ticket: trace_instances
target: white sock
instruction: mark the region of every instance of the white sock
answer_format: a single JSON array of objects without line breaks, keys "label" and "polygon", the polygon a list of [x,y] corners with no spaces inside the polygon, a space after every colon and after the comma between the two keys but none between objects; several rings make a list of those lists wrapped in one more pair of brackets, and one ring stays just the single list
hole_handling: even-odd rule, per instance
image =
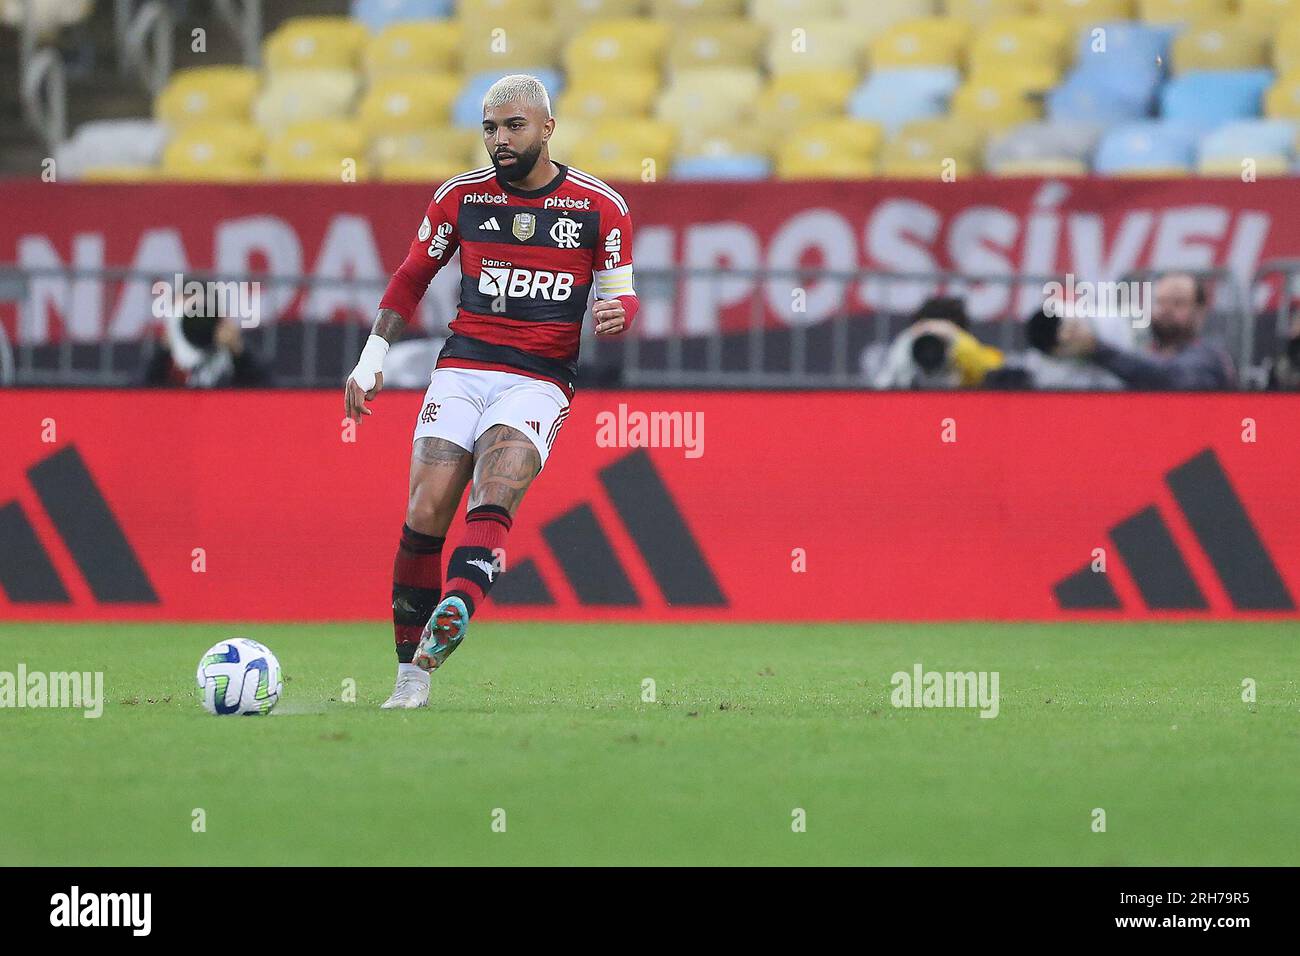
[{"label": "white sock", "polygon": [[421,668],[412,663],[406,663],[398,662],[398,677],[400,678],[403,674],[410,673],[424,673]]}]

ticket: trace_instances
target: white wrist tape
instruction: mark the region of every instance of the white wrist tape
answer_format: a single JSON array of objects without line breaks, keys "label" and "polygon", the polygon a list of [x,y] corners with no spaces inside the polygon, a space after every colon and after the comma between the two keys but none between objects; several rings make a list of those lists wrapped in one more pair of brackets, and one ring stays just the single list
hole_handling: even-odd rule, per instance
[{"label": "white wrist tape", "polygon": [[372,333],[367,340],[356,366],[349,377],[366,393],[375,387],[377,373],[382,372],[383,362],[391,344],[381,337]]}]

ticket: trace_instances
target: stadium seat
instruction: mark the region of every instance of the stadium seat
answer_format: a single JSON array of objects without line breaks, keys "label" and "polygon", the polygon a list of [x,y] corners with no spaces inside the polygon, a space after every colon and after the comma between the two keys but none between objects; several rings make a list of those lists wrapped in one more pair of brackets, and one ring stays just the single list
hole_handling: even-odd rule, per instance
[{"label": "stadium seat", "polygon": [[694,19],[724,19],[736,22],[746,20],[745,0],[649,0],[649,13],[657,19],[683,25]]},{"label": "stadium seat", "polygon": [[374,170],[374,178],[387,182],[416,182],[439,184],[467,170],[465,164],[446,160],[428,159],[396,159]]},{"label": "stadium seat", "polygon": [[1238,14],[1245,22],[1268,24],[1272,25],[1300,15],[1300,0],[1238,0]]},{"label": "stadium seat", "polygon": [[1031,122],[1012,128],[988,142],[984,154],[984,168],[996,173],[1008,175],[1017,174],[1004,171],[1014,169],[1022,174],[1030,168],[1049,169],[1087,169],[1093,151],[1102,134],[1102,127],[1094,124],[1074,122]]},{"label": "stadium seat", "polygon": [[1072,29],[1088,27],[1132,19],[1135,11],[1133,0],[1038,0],[1038,14],[1068,24]]},{"label": "stadium seat", "polygon": [[756,155],[729,155],[716,157],[708,156],[680,157],[673,163],[672,178],[678,180],[752,181],[766,179],[772,175],[772,163],[767,157]]},{"label": "stadium seat", "polygon": [[645,5],[643,0],[549,0],[550,17],[557,22],[564,23],[586,22],[599,19],[627,18],[641,15]]},{"label": "stadium seat", "polygon": [[1160,72],[1167,61],[1173,37],[1177,31],[1176,27],[1126,22],[1103,23],[1105,43],[1101,49],[1090,31],[1081,29],[1077,34],[1074,60],[1076,68],[1112,71],[1145,71]]},{"label": "stadium seat", "polygon": [[1203,175],[1224,175],[1239,176],[1243,170],[1243,161],[1250,160],[1254,163],[1256,175],[1284,175],[1289,171],[1295,159],[1297,127],[1295,122],[1280,120],[1245,120],[1225,124],[1204,136],[1197,147],[1197,171]]},{"label": "stadium seat", "polygon": [[1140,19],[1149,23],[1172,24],[1189,24],[1220,20],[1231,17],[1233,12],[1230,0],[1137,0],[1137,6]]},{"label": "stadium seat", "polygon": [[1088,174],[1089,168],[1086,162],[1065,157],[1044,157],[1039,159],[1010,160],[987,170],[990,174],[1001,177],[1052,177],[1083,176]]},{"label": "stadium seat", "polygon": [[1040,102],[1044,96],[1059,85],[1061,78],[1057,67],[1045,64],[1021,64],[996,67],[985,65],[973,70],[967,79],[970,83],[994,83],[1008,89],[1013,89],[1033,97]]},{"label": "stadium seat", "polygon": [[494,71],[497,78],[508,72],[535,72],[539,69],[551,69],[558,65],[561,36],[556,24],[549,20],[519,20],[509,29],[502,27],[498,19],[461,20],[461,60],[465,72],[470,75]]},{"label": "stadium seat", "polygon": [[756,69],[737,67],[713,67],[681,71],[675,75],[672,82],[660,95],[656,104],[655,116],[680,128],[687,126],[712,128],[735,122],[751,114],[753,106],[762,87],[762,77]]},{"label": "stadium seat", "polygon": [[403,22],[392,24],[368,41],[363,52],[364,72],[372,79],[392,74],[418,72],[448,74],[458,73],[461,68],[461,48],[462,38],[460,24],[450,21],[429,21],[425,22]]},{"label": "stadium seat", "polygon": [[841,0],[839,14],[863,31],[868,39],[873,39],[883,33],[889,28],[904,21],[930,17],[938,13],[938,0]]},{"label": "stadium seat", "polygon": [[489,163],[481,136],[474,130],[444,126],[439,128],[400,134],[384,134],[371,138],[366,152],[368,157],[381,174],[392,164],[408,164],[412,166],[433,163],[447,164],[458,167],[457,173]]},{"label": "stadium seat", "polygon": [[751,0],[749,7],[750,16],[757,21],[770,27],[785,30],[811,19],[824,18],[834,18],[841,15],[840,0]]},{"label": "stadium seat", "polygon": [[162,170],[156,167],[116,166],[92,166],[83,170],[79,178],[84,182],[115,183],[136,183],[157,181],[163,179]]},{"label": "stadium seat", "polygon": [[1289,19],[1282,23],[1273,44],[1271,60],[1273,67],[1279,76],[1288,76],[1294,73],[1300,73],[1300,16],[1293,19]]},{"label": "stadium seat", "polygon": [[351,16],[365,25],[372,33],[376,33],[396,23],[444,18],[450,17],[454,8],[454,0],[352,0]]},{"label": "stadium seat", "polygon": [[875,71],[849,97],[846,111],[850,116],[879,123],[891,134],[913,120],[941,116],[947,112],[950,99],[960,84],[960,72],[954,67],[918,67],[901,69],[883,69]]},{"label": "stadium seat", "polygon": [[652,173],[655,180],[669,178],[675,143],[675,133],[669,124],[643,120],[614,120],[585,127],[584,134],[566,147],[567,159],[560,160],[602,179],[625,181],[640,181]]},{"label": "stadium seat", "polygon": [[341,181],[344,161],[351,161],[356,164],[358,179],[365,178],[363,131],[359,124],[345,120],[318,120],[294,124],[271,138],[266,147],[264,170],[268,177],[278,179],[322,181]]},{"label": "stadium seat", "polygon": [[1264,113],[1267,118],[1300,120],[1300,75],[1292,75],[1278,80],[1267,92],[1264,103]]},{"label": "stadium seat", "polygon": [[563,63],[570,79],[574,79],[585,74],[599,76],[615,70],[656,70],[661,67],[671,28],[663,22],[638,19],[610,19],[587,24],[564,46]]},{"label": "stadium seat", "polygon": [[[452,108],[452,123],[460,127],[480,127],[483,119],[483,100],[489,88],[502,76],[499,71],[488,71],[471,76],[465,83]],[[528,71],[541,81],[551,96],[553,112],[564,89],[562,78],[557,71],[550,69],[532,69]]]},{"label": "stadium seat", "polygon": [[760,129],[739,124],[712,128],[689,127],[677,130],[676,159],[703,157],[716,158],[738,156],[770,156],[773,138]]},{"label": "stadium seat", "polygon": [[1161,77],[1153,66],[1150,70],[1102,69],[1095,67],[1074,70],[1060,86],[1049,92],[1046,99],[1046,115],[1052,121],[1081,121],[1107,124],[1139,119],[1149,115]]},{"label": "stadium seat", "polygon": [[221,120],[248,120],[251,116],[252,103],[260,84],[260,76],[255,69],[236,66],[216,66],[185,69],[173,74],[155,102],[154,113],[156,119],[175,128],[198,122]]},{"label": "stadium seat", "polygon": [[389,76],[372,83],[360,105],[358,119],[367,138],[387,133],[397,134],[444,126],[450,122],[451,106],[459,92],[460,80],[451,77],[419,74]]},{"label": "stadium seat", "polygon": [[667,64],[670,70],[677,70],[713,66],[759,67],[765,34],[761,26],[755,22],[743,20],[699,19],[685,21],[674,29],[667,48]]},{"label": "stadium seat", "polygon": [[1197,134],[1194,127],[1170,121],[1156,120],[1117,125],[1106,131],[1097,148],[1094,159],[1094,168],[1097,173],[1105,175],[1160,175],[1168,173],[1190,173],[1195,165]]},{"label": "stadium seat", "polygon": [[769,134],[783,134],[801,123],[814,119],[843,115],[846,101],[856,81],[856,74],[851,69],[810,73],[792,73],[773,77],[767,86],[759,95],[755,104],[756,125]]},{"label": "stadium seat", "polygon": [[973,36],[968,55],[971,72],[987,68],[996,70],[1027,65],[1048,66],[1060,73],[1071,38],[1070,30],[1061,22],[1039,17],[1012,17],[998,20],[983,26]]},{"label": "stadium seat", "polygon": [[1186,72],[1172,79],[1161,91],[1161,116],[1167,119],[1198,123],[1209,126],[1261,115],[1264,96],[1272,82],[1273,74],[1267,68],[1235,71],[1225,70]]},{"label": "stadium seat", "polygon": [[553,106],[557,117],[591,120],[615,119],[621,116],[649,116],[661,89],[660,77],[652,71],[636,72],[616,72],[603,77],[585,77],[566,89]]},{"label": "stadium seat", "polygon": [[195,124],[180,131],[168,144],[162,158],[161,173],[166,178],[202,181],[247,180],[259,178],[265,142],[263,133],[255,125],[226,120]]},{"label": "stadium seat", "polygon": [[457,14],[463,20],[491,21],[499,25],[512,25],[519,21],[549,20],[551,13],[548,0],[457,0]]},{"label": "stadium seat", "polygon": [[925,178],[938,178],[943,170],[944,159],[956,160],[958,172],[976,172],[980,169],[979,152],[982,142],[982,135],[976,127],[949,118],[911,122],[884,144],[880,154],[880,173],[888,177]]},{"label": "stadium seat", "polygon": [[1193,70],[1239,70],[1266,66],[1268,39],[1254,29],[1229,21],[1221,21],[1216,23],[1194,24],[1188,27],[1174,39],[1171,51],[1172,68],[1174,72],[1185,72]]},{"label": "stadium seat", "polygon": [[891,27],[870,43],[870,61],[873,69],[946,66],[957,67],[961,65],[964,48],[971,30],[970,25],[961,21],[935,17],[905,21]]},{"label": "stadium seat", "polygon": [[1031,15],[1036,12],[1036,0],[943,0],[941,5],[946,15],[977,26],[982,26],[1007,17],[1017,17]]},{"label": "stadium seat", "polygon": [[954,93],[951,103],[951,116],[990,131],[1003,130],[1015,125],[1036,119],[1042,114],[1041,106],[1020,88],[994,80],[986,81],[971,79],[964,84]]},{"label": "stadium seat", "polygon": [[369,38],[365,25],[346,17],[311,16],[290,18],[266,38],[263,45],[263,63],[270,72],[306,70],[356,70],[360,67],[362,49]]},{"label": "stadium seat", "polygon": [[359,77],[355,72],[336,70],[295,70],[270,74],[266,86],[256,99],[253,106],[254,119],[263,129],[274,130],[296,122],[345,116],[351,113],[360,87]]},{"label": "stadium seat", "polygon": [[800,126],[778,149],[776,159],[777,175],[783,179],[856,178],[874,175],[876,157],[884,138],[883,130],[877,123],[843,118],[816,121]]},{"label": "stadium seat", "polygon": [[169,129],[161,123],[146,119],[119,119],[115,120],[96,120],[84,123],[78,127],[71,138],[56,148],[54,157],[59,178],[78,179],[91,168],[149,168],[157,165],[168,141]]},{"label": "stadium seat", "polygon": [[849,69],[860,72],[864,65],[867,37],[863,30],[841,19],[807,19],[792,30],[803,31],[794,36],[791,30],[773,29],[766,45],[765,59],[771,73],[776,74],[833,69]]}]

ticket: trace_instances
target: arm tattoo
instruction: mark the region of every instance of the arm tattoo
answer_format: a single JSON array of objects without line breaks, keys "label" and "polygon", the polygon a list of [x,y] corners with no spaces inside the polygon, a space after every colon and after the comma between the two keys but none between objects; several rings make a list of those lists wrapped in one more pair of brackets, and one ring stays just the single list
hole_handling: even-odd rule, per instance
[{"label": "arm tattoo", "polygon": [[381,337],[391,344],[396,342],[401,337],[406,325],[405,320],[395,311],[391,309],[380,309],[372,327],[372,333]]}]

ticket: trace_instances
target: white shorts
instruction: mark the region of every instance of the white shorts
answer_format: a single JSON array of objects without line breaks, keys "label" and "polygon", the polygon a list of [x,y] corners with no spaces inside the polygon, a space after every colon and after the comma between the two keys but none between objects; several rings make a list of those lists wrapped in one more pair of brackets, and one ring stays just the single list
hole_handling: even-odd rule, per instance
[{"label": "white shorts", "polygon": [[522,432],[537,448],[544,467],[551,447],[569,411],[569,400],[561,388],[554,383],[504,371],[442,367],[434,370],[416,423],[413,440],[429,437],[441,438],[471,452],[478,437],[495,425],[503,424]]}]

